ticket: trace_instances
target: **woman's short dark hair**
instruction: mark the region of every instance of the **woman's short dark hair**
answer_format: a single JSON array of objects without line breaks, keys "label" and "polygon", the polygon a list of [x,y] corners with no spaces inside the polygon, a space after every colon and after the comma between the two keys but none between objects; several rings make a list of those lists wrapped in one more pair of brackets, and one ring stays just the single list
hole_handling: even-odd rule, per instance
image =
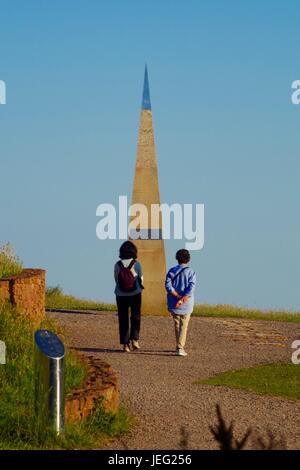
[{"label": "woman's short dark hair", "polygon": [[122,259],[129,259],[131,258],[136,259],[137,257],[137,247],[135,246],[133,242],[126,240],[121,246],[119,250],[119,257]]},{"label": "woman's short dark hair", "polygon": [[177,260],[179,264],[185,264],[189,262],[190,260],[190,254],[188,250],[184,249],[181,249],[176,252],[176,260]]}]

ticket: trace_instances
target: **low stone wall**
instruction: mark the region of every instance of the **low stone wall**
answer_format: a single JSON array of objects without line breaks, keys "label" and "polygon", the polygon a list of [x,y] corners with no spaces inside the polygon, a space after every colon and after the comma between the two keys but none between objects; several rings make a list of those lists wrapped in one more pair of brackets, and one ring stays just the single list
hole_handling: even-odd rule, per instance
[{"label": "low stone wall", "polygon": [[19,275],[13,276],[7,279],[0,280],[0,306],[8,302],[12,304],[16,308],[19,313],[24,315],[29,318],[37,325],[44,319],[45,313],[45,271],[41,269],[24,269]]},{"label": "low stone wall", "polygon": [[87,378],[82,388],[71,392],[66,396],[65,413],[66,421],[84,420],[92,413],[96,403],[99,399],[103,398],[103,406],[105,411],[116,413],[119,408],[119,387],[117,378],[110,365],[98,358],[88,355],[80,355],[80,359],[87,364],[88,369],[87,374]]}]

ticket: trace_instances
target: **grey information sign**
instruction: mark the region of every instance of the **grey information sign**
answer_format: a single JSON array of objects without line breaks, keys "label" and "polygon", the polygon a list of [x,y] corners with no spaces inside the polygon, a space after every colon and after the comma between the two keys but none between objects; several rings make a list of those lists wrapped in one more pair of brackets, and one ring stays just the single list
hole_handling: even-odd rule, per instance
[{"label": "grey information sign", "polygon": [[49,427],[58,434],[62,433],[64,428],[64,364],[65,350],[64,345],[58,336],[50,331],[41,329],[35,332],[35,410],[40,434],[44,434]]}]

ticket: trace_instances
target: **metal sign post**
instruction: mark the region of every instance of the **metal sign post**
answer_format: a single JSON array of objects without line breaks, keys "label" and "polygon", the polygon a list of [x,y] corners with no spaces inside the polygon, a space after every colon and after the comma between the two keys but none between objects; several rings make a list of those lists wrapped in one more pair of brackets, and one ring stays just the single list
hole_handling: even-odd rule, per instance
[{"label": "metal sign post", "polygon": [[57,435],[62,433],[64,428],[64,362],[65,350],[64,345],[57,335],[47,330],[37,330],[35,334],[35,410],[39,432],[42,436],[48,428],[55,432]]}]

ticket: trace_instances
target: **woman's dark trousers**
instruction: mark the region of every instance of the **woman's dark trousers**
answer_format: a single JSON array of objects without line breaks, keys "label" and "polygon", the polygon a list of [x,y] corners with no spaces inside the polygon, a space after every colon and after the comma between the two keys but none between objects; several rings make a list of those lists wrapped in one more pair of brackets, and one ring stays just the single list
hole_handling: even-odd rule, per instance
[{"label": "woman's dark trousers", "polygon": [[[117,305],[118,309],[119,329],[120,339],[120,344],[128,344],[130,340],[137,340],[139,339],[141,316],[141,293],[130,296],[116,296]],[[129,330],[129,307],[131,311],[130,322],[130,333]]]}]

